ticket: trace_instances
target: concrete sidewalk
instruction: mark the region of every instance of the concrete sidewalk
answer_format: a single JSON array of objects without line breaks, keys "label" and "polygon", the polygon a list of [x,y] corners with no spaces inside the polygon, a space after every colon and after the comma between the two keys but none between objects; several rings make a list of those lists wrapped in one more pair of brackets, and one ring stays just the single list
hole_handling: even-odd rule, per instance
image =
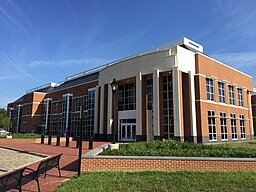
[{"label": "concrete sidewalk", "polygon": [[[65,143],[61,143],[61,146],[56,146],[54,142],[52,145],[23,142],[22,143],[20,139],[17,143],[15,140],[6,140],[0,139],[0,145],[36,153],[44,154],[49,156],[53,156],[58,154],[63,153],[60,162],[61,172],[62,178],[58,178],[58,172],[55,168],[48,172],[47,176],[44,180],[43,176],[39,177],[40,188],[42,192],[49,192],[53,191],[57,189],[59,185],[73,176],[77,174],[78,163],[78,149],[74,147],[76,146],[76,141],[70,141],[70,147],[64,147]],[[22,189],[25,192],[37,192],[37,186],[36,181],[31,181],[23,186]],[[83,154],[89,151],[88,148],[88,142],[84,140],[83,145]],[[36,168],[40,161],[27,166],[31,168],[36,169]],[[94,148],[95,148],[105,143],[106,142],[94,142]],[[12,191],[17,191],[16,189]]]}]

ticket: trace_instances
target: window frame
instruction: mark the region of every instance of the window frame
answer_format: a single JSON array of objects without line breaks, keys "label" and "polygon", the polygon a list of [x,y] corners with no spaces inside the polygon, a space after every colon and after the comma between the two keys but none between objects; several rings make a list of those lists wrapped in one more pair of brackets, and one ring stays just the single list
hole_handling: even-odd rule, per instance
[{"label": "window frame", "polygon": [[243,106],[243,90],[241,88],[237,88],[238,96],[238,106],[244,107]]},{"label": "window frame", "polygon": [[[232,140],[238,140],[237,125],[236,118],[236,114],[235,113],[231,113],[230,115],[231,125],[231,136]],[[235,136],[237,137],[234,137]]]},{"label": "window frame", "polygon": [[207,100],[214,101],[214,79],[210,78],[207,77],[206,80],[206,88]]},{"label": "window frame", "polygon": [[243,114],[241,114],[239,115],[240,121],[240,128],[241,140],[245,140],[246,138],[246,130],[245,123],[245,119]]},{"label": "window frame", "polygon": [[235,105],[235,99],[234,86],[232,85],[228,85],[229,95],[229,104],[234,105]]},{"label": "window frame", "polygon": [[[216,114],[214,110],[208,110],[208,125],[209,137],[209,141],[217,141],[217,134],[216,119]],[[212,140],[211,138],[212,135]],[[210,113],[212,114],[209,114]]]},{"label": "window frame", "polygon": [[218,90],[219,98],[219,102],[224,103],[225,103],[225,99],[226,101],[225,96],[225,86],[224,82],[219,81],[218,84]]},{"label": "window frame", "polygon": [[227,117],[226,112],[220,112],[220,119],[221,135],[221,140],[223,141],[227,141],[228,139],[228,130],[227,121]]}]

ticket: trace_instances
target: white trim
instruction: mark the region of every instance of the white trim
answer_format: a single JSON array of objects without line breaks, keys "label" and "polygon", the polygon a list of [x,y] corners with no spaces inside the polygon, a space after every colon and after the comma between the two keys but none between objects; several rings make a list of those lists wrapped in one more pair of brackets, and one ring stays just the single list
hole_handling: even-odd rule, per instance
[{"label": "white trim", "polygon": [[[94,88],[90,88],[89,87],[88,92],[91,91],[96,91],[96,87],[92,87]],[[96,84],[96,86],[97,86],[97,85]]]},{"label": "white trim", "polygon": [[225,64],[210,57],[202,53],[198,52],[197,54],[198,54],[207,58],[218,63],[223,65],[224,66],[236,71],[248,77],[252,78],[253,77],[240,71],[236,69]]},{"label": "white trim", "polygon": [[198,102],[202,102],[214,104],[219,105],[223,105],[224,106],[236,108],[240,109],[249,110],[248,108],[243,107],[229,104],[217,102],[208,100],[198,99],[194,101]]},{"label": "white trim", "polygon": [[192,136],[196,137],[197,135],[196,117],[196,113],[195,100],[195,89],[194,78],[194,74],[190,71],[188,71],[189,81],[189,90],[190,106],[190,112],[192,124]]},{"label": "white trim", "polygon": [[31,102],[27,103],[23,103],[22,106],[33,104],[41,104],[43,102]]},{"label": "white trim", "polygon": [[200,76],[206,78],[207,76],[203,74],[199,73],[195,74],[195,76]]},{"label": "white trim", "polygon": [[172,75],[173,73],[172,79],[173,77],[173,100],[174,124],[174,136],[177,137],[181,137],[181,115],[180,110],[181,112],[180,99],[180,82],[179,78],[180,76],[178,68],[173,68]]},{"label": "white trim", "polygon": [[103,134],[104,132],[104,98],[105,98],[104,96],[105,92],[104,94],[105,90],[105,85],[102,85],[100,91],[100,134]]},{"label": "white trim", "polygon": [[153,126],[154,136],[160,136],[160,121],[159,104],[159,69],[157,69],[153,71]]},{"label": "white trim", "polygon": [[71,86],[64,88],[56,90],[54,90],[46,94],[49,94],[64,90],[79,86],[86,84],[88,84],[99,80],[97,79],[95,80],[94,80],[83,83],[72,86]]},{"label": "white trim", "polygon": [[[98,107],[99,101],[98,103],[99,99],[99,86],[97,85],[95,89],[95,99],[94,103],[95,101],[94,108],[94,134],[97,134],[99,129],[98,128],[98,117],[99,119],[98,114]],[[89,90],[92,91],[92,89]]]},{"label": "white trim", "polygon": [[20,117],[20,111],[21,105],[17,105],[16,107],[18,107],[18,114],[16,118],[17,118],[16,129],[16,133],[18,133],[18,128],[20,123],[20,119],[21,115]]},{"label": "white trim", "polygon": [[69,111],[69,106],[70,102],[69,104],[70,98],[70,96],[73,96],[73,94],[67,94],[62,96],[67,96],[67,107],[66,116],[66,120],[65,129],[68,129],[68,125]]},{"label": "white trim", "polygon": [[47,98],[46,101],[47,104],[46,109],[46,119],[45,126],[45,130],[47,130],[48,125],[49,111],[49,102],[51,99],[52,98]]},{"label": "white trim", "polygon": [[112,89],[110,83],[106,84],[108,85],[108,103],[107,107],[108,105],[107,114],[107,134],[113,134],[112,131],[113,122],[112,111]]},{"label": "white trim", "polygon": [[140,71],[136,76],[136,135],[142,135],[142,74]]},{"label": "white trim", "polygon": [[45,95],[49,93],[40,92],[34,91],[36,92],[31,92],[24,95],[28,95],[34,93],[41,94],[45,94]]}]

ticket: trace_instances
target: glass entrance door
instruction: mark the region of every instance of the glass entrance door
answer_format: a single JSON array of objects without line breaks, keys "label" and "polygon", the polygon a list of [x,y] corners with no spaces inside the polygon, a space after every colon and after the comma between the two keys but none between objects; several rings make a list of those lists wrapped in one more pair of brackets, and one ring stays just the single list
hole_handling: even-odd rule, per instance
[{"label": "glass entrance door", "polygon": [[136,123],[121,123],[121,140],[124,141],[135,141],[136,139]]}]

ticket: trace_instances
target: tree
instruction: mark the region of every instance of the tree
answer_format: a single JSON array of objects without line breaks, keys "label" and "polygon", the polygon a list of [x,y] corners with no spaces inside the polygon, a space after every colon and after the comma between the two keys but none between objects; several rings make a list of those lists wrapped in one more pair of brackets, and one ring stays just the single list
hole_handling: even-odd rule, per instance
[{"label": "tree", "polygon": [[0,108],[0,128],[4,128],[4,129],[8,130],[9,126],[9,119],[7,115],[7,110],[3,108]]}]

